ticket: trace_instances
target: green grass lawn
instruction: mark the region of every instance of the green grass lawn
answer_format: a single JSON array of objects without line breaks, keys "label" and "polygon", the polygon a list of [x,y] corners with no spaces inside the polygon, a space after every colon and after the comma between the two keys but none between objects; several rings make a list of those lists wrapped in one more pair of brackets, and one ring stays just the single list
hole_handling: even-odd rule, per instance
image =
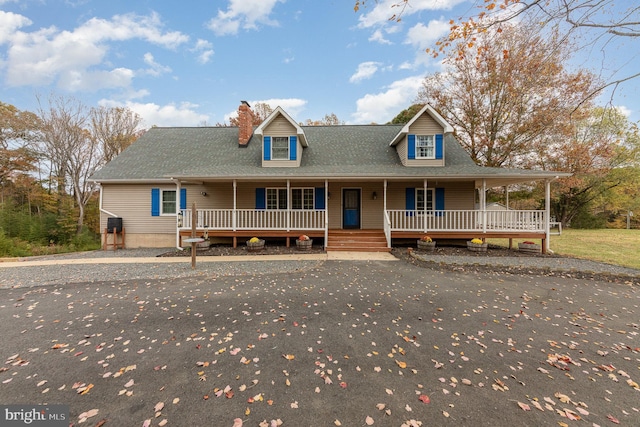
[{"label": "green grass lawn", "polygon": [[[574,229],[563,229],[561,236],[552,235],[550,239],[550,249],[556,254],[604,262],[622,266],[640,269],[640,230],[612,229],[582,230]],[[507,246],[506,239],[487,239],[491,243]],[[526,239],[514,239],[513,246],[517,248],[517,243]]]}]

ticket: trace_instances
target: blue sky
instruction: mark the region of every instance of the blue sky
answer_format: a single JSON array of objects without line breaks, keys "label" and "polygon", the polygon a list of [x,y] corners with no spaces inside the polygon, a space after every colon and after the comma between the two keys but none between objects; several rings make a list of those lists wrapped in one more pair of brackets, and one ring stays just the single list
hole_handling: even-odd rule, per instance
[{"label": "blue sky", "polygon": [[[228,0],[224,1],[112,0],[0,0],[0,100],[25,110],[37,111],[36,93],[45,98],[52,92],[76,97],[89,106],[127,106],[144,117],[144,126],[195,126],[205,122],[211,125],[228,120],[242,100],[269,103],[273,108],[280,106],[297,121],[316,120],[334,112],[340,120],[350,124],[385,123],[411,104],[425,75],[441,69],[440,59],[431,59],[423,50],[448,31],[448,22],[472,11],[474,2],[467,0],[412,0],[400,23],[389,21],[395,0],[369,1],[368,7],[355,14],[352,0]],[[636,84],[630,84],[617,91],[614,101],[635,120],[640,119]],[[633,67],[637,48],[622,53]],[[599,63],[589,58],[581,64]]]}]

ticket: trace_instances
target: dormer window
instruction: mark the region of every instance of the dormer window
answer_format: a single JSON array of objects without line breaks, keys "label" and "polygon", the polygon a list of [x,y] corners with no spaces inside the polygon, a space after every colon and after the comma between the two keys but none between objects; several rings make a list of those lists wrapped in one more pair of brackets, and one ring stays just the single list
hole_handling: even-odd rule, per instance
[{"label": "dormer window", "polygon": [[416,135],[416,159],[435,159],[435,135]]},{"label": "dormer window", "polygon": [[272,147],[271,160],[290,160],[289,153],[289,137],[277,137],[273,136],[272,139]]}]

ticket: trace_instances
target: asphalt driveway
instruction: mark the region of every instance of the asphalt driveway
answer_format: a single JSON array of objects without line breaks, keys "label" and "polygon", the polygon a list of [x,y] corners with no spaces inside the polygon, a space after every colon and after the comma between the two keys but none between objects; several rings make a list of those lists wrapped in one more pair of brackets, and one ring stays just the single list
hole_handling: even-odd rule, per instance
[{"label": "asphalt driveway", "polygon": [[367,426],[451,426],[640,425],[640,294],[638,284],[530,275],[440,271],[403,262],[327,260],[310,268],[262,274],[254,270],[225,275],[151,279],[109,280],[0,290],[0,319],[3,345],[0,350],[0,404],[69,404],[72,425],[95,426]]}]

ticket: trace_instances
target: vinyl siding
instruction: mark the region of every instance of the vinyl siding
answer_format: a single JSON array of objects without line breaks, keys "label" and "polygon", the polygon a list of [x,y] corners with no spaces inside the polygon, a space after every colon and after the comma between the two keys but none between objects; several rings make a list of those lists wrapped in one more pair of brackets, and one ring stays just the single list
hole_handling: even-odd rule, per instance
[{"label": "vinyl siding", "polygon": [[[276,137],[288,137],[296,135],[296,129],[284,116],[280,115],[265,127],[263,134],[267,136]],[[297,138],[296,151],[297,155],[295,160],[262,160],[262,167],[299,167],[300,165],[303,149],[299,138]]]},{"label": "vinyl siding", "polygon": [[[384,199],[383,197],[384,187],[382,182],[355,182],[346,184],[336,183],[329,183],[329,191],[331,195],[329,202],[329,229],[342,229],[342,190],[345,188],[361,189],[361,229],[383,229],[383,215]],[[377,200],[372,200],[372,194],[375,190],[377,194]]]},{"label": "vinyl siding", "polygon": [[[404,166],[444,166],[446,153],[443,152],[443,159],[408,159],[408,148],[407,135],[397,144],[397,150],[401,161]],[[443,134],[443,129],[432,117],[425,113],[412,124],[409,129],[409,134],[422,135],[428,135]]]}]

